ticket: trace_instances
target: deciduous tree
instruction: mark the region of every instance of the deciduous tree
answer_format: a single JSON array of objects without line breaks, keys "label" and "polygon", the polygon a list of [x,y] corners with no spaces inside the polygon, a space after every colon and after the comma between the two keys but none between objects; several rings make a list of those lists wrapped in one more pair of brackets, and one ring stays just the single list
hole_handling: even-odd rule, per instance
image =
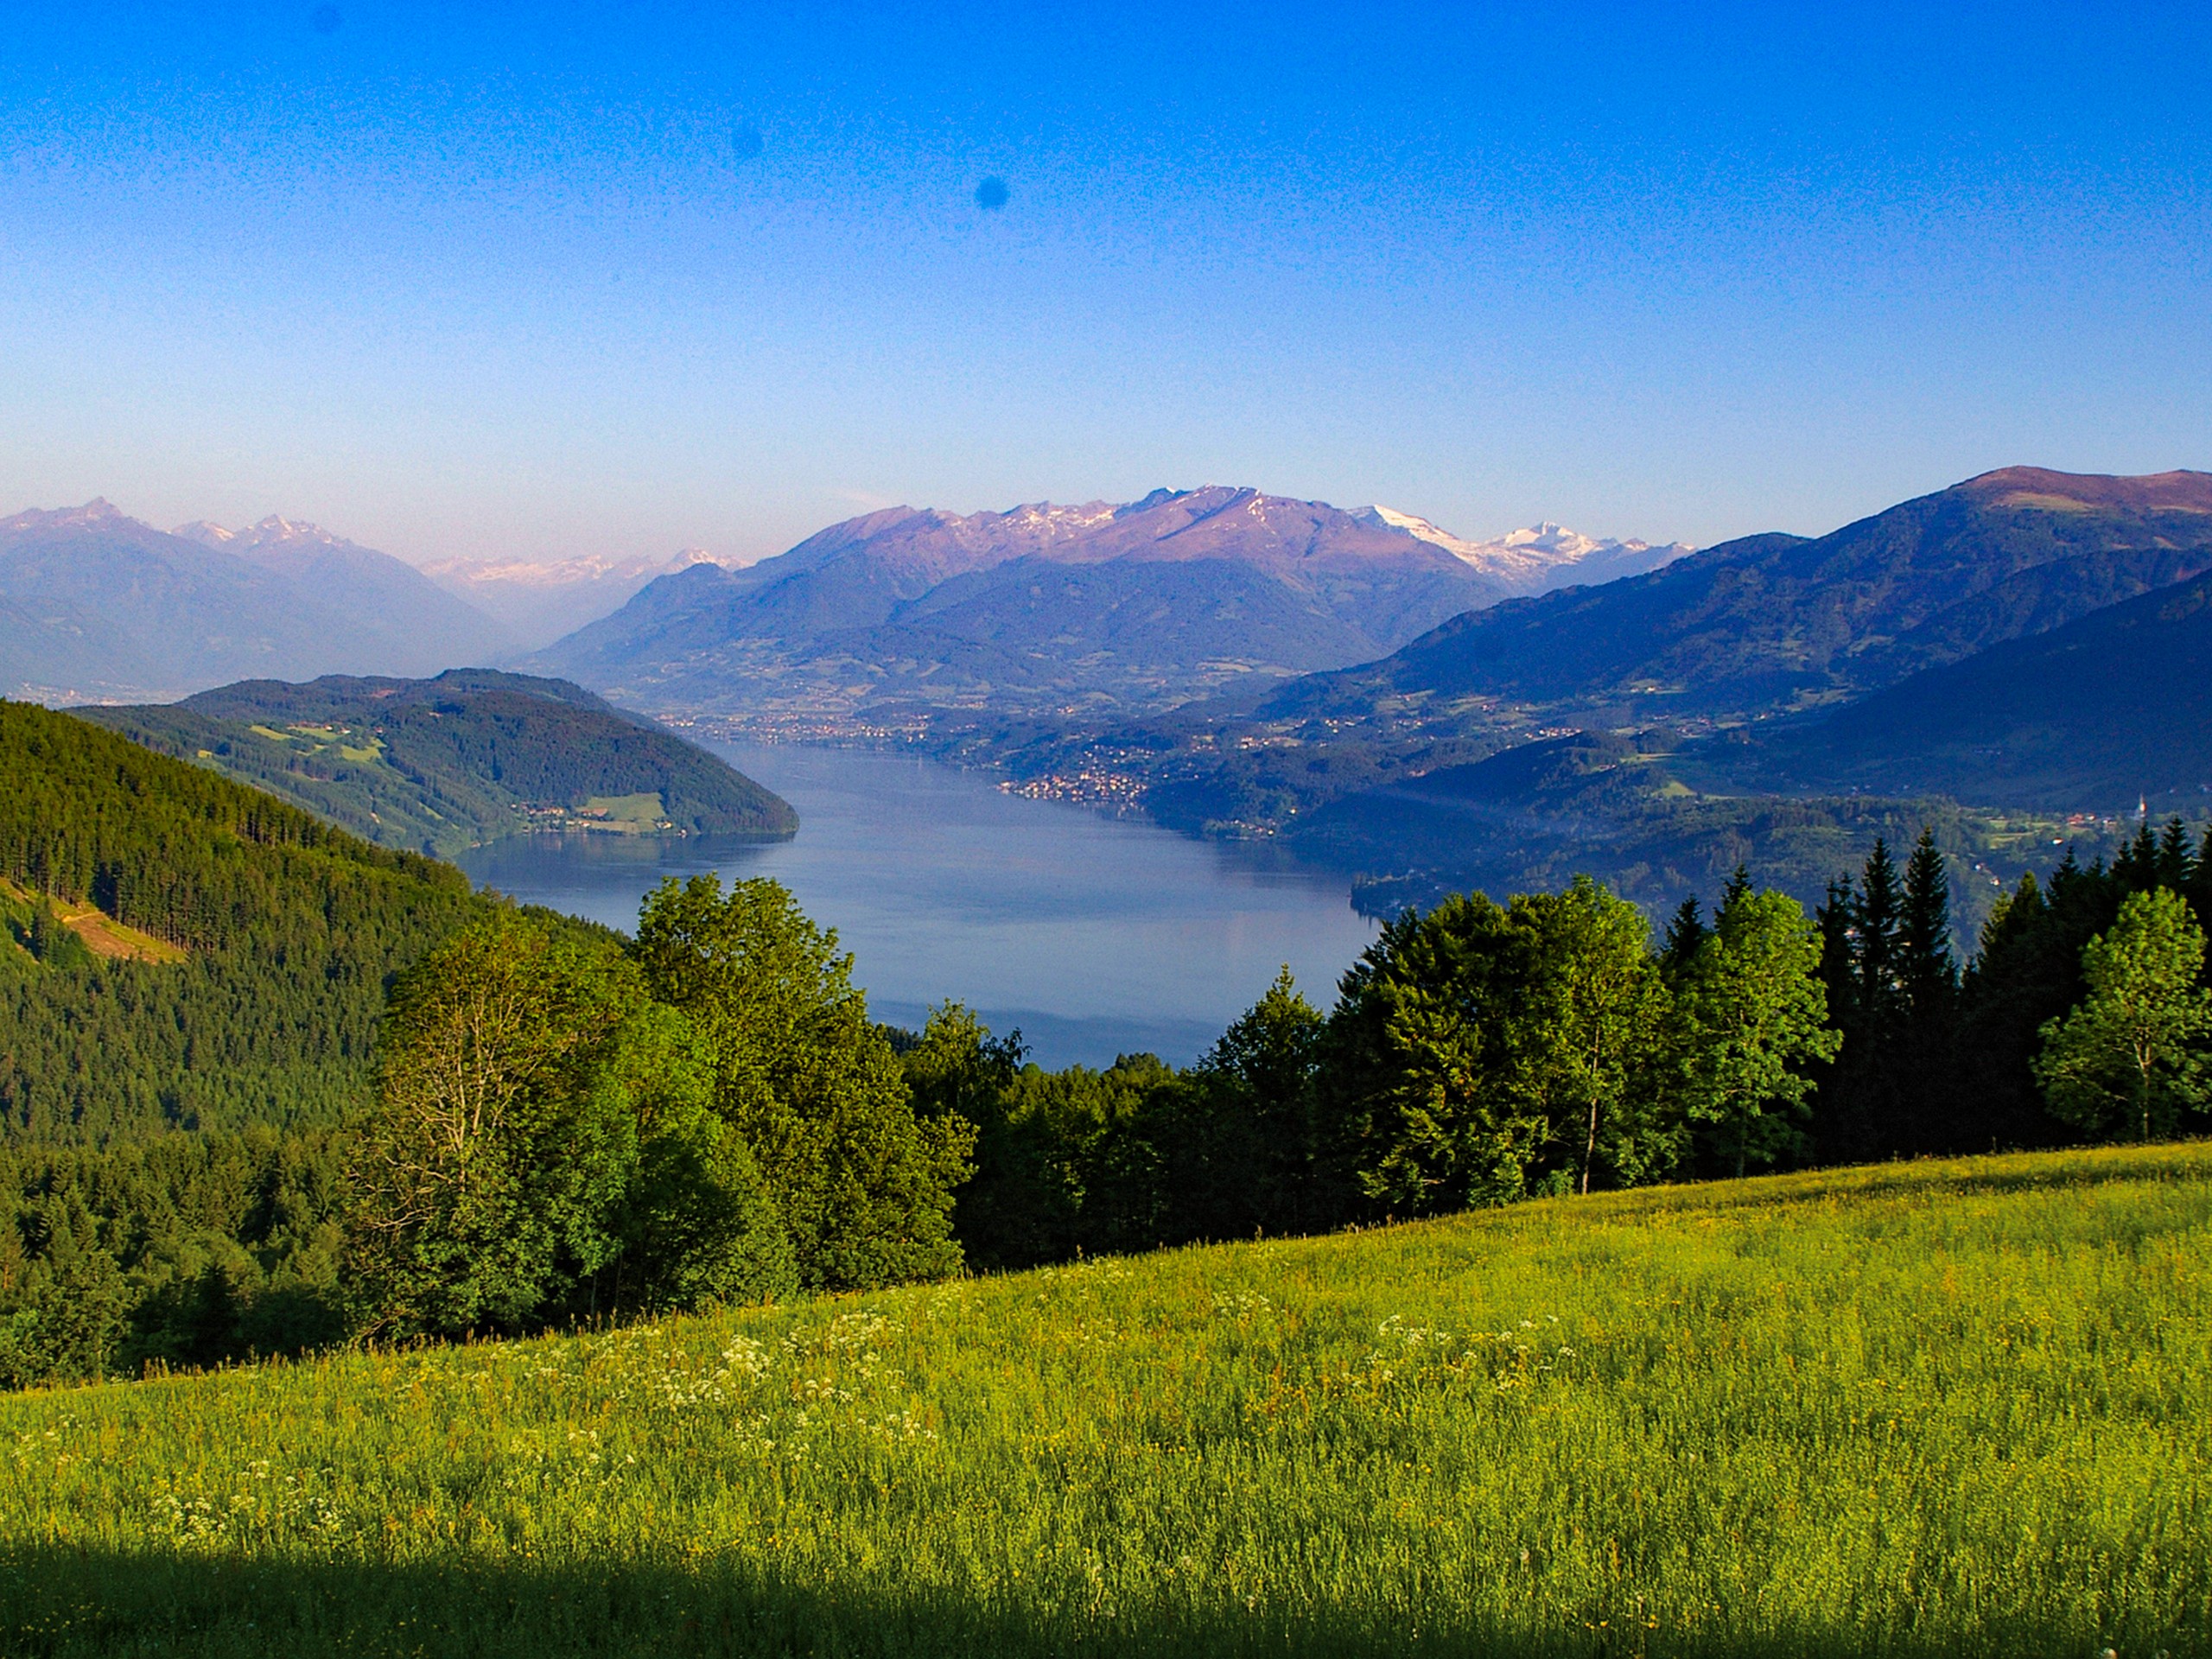
[{"label": "deciduous tree", "polygon": [[2212,993],[2198,987],[2207,942],[2179,893],[2156,888],[2126,899],[2113,927],[2086,945],[2082,961],[2088,994],[2071,1013],[2045,1025],[2036,1073],[2055,1114],[2084,1130],[2099,1133],[2116,1121],[2134,1124],[2142,1141],[2174,1131],[2184,1109],[2203,1109],[2212,1096],[2204,1048],[2212,1033]]},{"label": "deciduous tree", "polygon": [[1821,943],[1797,901],[1781,893],[1732,891],[1681,981],[1678,998],[1688,1115],[1713,1125],[1739,1177],[1751,1161],[1769,1162],[1794,1139],[1814,1083],[1801,1069],[1807,1062],[1834,1060],[1844,1039],[1827,1026],[1827,995],[1818,976]]},{"label": "deciduous tree", "polygon": [[632,954],[656,998],[687,1016],[712,1070],[717,1112],[740,1134],[758,1164],[789,1230],[802,1285],[814,1288],[859,1288],[938,1276],[960,1267],[960,1249],[950,1231],[955,1189],[966,1177],[974,1127],[955,1114],[923,1118],[915,1112],[899,1059],[850,981],[851,958],[837,951],[836,936],[809,921],[781,885],[766,880],[738,880],[725,894],[716,876],[665,882],[645,899]]}]

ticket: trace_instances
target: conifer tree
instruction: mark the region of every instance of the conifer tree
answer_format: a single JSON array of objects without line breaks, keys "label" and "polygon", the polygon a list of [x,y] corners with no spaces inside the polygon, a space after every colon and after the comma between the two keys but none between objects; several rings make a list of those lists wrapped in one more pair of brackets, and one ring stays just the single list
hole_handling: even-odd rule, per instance
[{"label": "conifer tree", "polygon": [[1916,1020],[1947,1013],[1956,988],[1958,970],[1950,944],[1949,880],[1930,830],[1923,829],[1906,868],[1899,924],[1897,978],[1905,1005]]},{"label": "conifer tree", "polygon": [[1694,894],[1685,899],[1671,918],[1662,940],[1660,957],[1662,969],[1670,985],[1681,983],[1710,932],[1702,918],[1698,898]]},{"label": "conifer tree", "polygon": [[1878,837],[1862,872],[1858,901],[1853,918],[1853,948],[1860,1019],[1870,1029],[1885,1033],[1893,1024],[1902,1004],[1904,891],[1885,838]]},{"label": "conifer tree", "polygon": [[2160,886],[2177,891],[2185,889],[2195,866],[2191,841],[2183,820],[2177,816],[2170,820],[2159,836],[2155,864],[2157,880]]}]

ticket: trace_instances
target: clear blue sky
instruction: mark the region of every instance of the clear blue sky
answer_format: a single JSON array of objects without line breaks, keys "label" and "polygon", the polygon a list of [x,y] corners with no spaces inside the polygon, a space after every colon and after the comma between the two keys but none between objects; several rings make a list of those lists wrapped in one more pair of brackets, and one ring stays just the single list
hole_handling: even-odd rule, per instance
[{"label": "clear blue sky", "polygon": [[155,521],[303,515],[407,556],[779,549],[830,520],[893,500],[970,509],[1216,482],[1418,512],[1471,536],[1550,516],[1589,531],[1706,542],[1764,527],[1815,531],[1997,464],[2123,472],[2212,466],[2212,6],[1862,6],[803,8],[303,3],[0,8],[0,512],[105,495]]}]

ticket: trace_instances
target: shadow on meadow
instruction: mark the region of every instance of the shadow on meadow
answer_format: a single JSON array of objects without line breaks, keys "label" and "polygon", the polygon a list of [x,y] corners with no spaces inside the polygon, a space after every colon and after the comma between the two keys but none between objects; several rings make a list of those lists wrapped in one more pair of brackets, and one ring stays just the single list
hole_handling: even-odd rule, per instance
[{"label": "shadow on meadow", "polygon": [[[1134,1614],[1069,1609],[1061,1616],[948,1594],[786,1580],[749,1571],[627,1563],[597,1571],[273,1561],[54,1549],[12,1551],[0,1560],[0,1652],[51,1659],[64,1656],[455,1655],[550,1659],[558,1655],[785,1655],[890,1659],[894,1656],[1273,1655],[1300,1659],[1408,1652],[1446,1655],[1718,1656],[1719,1659],[1878,1655],[1917,1659],[1963,1655],[2095,1652],[2105,1644],[2090,1623],[2068,1629],[1992,1627],[1968,1635],[1847,1628],[1796,1631],[1671,1631],[1629,1620],[1606,1628],[1483,1630],[1424,1624],[1417,1610],[1380,1616],[1327,1611],[1153,1609]],[[2207,1649],[2165,1635],[2151,1644],[2179,1659]]]}]

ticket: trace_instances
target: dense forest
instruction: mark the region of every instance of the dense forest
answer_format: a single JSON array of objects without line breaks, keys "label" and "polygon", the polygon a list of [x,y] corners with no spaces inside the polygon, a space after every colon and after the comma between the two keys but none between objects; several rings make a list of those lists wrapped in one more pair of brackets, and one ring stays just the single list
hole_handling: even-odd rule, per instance
[{"label": "dense forest", "polygon": [[[0,944],[0,1134],[11,1141],[99,1143],[175,1129],[333,1125],[366,1104],[372,1091],[371,1057],[391,973],[414,962],[484,906],[459,871],[425,857],[372,847],[287,804],[67,716],[26,705],[0,704],[0,878],[31,899],[32,923],[52,944],[35,950]],[[87,906],[176,949],[170,963],[96,958],[40,917],[55,906]]]},{"label": "dense forest", "polygon": [[575,815],[595,800],[655,798],[643,826],[683,833],[789,836],[798,822],[788,804],[706,751],[565,681],[468,668],[422,681],[330,676],[302,684],[251,680],[200,693],[175,705],[85,709],[78,714],[171,756],[196,763],[302,807],[373,843],[444,855],[534,828],[582,824]]},{"label": "dense forest", "polygon": [[[1690,901],[1656,936],[1637,908],[1587,878],[1503,904],[1469,893],[1391,920],[1321,1009],[1285,976],[1192,1067],[1141,1055],[1049,1072],[951,1003],[912,1033],[874,1024],[837,945],[772,881],[667,883],[646,899],[634,938],[479,899],[442,867],[368,848],[289,809],[54,715],[0,708],[0,757],[27,787],[0,810],[11,938],[0,946],[10,1109],[1,1173],[0,1382],[16,1385],[299,1351],[346,1338],[452,1338],[905,1281],[1204,1239],[1330,1230],[1515,1200],[1802,1165],[2181,1133],[2207,1124],[2212,1028],[2203,920],[2212,911],[2212,838],[2145,826],[2116,858],[2020,880],[1962,958],[1933,836],[1897,861],[1885,842],[1814,912],[1737,874],[1707,910]],[[187,953],[168,963],[99,959],[56,917],[84,902]]]}]

